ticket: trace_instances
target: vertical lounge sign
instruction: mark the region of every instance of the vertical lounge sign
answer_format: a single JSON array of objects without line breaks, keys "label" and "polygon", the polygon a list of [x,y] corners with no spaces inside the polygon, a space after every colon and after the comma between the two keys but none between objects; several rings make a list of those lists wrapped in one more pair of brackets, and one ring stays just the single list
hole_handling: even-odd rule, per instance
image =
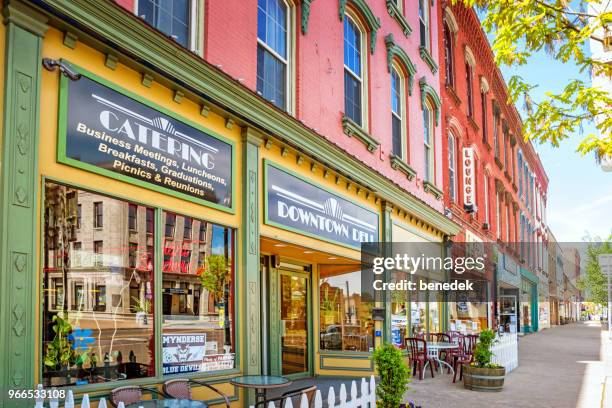
[{"label": "vertical lounge sign", "polygon": [[282,228],[306,234],[316,238],[331,241],[355,248],[360,248],[362,243],[379,241],[379,219],[378,214],[302,179],[294,176],[275,166],[266,164],[266,223]]},{"label": "vertical lounge sign", "polygon": [[474,152],[473,148],[469,147],[463,147],[463,175],[464,189],[463,193],[464,207],[465,211],[470,213],[476,211],[475,198],[475,175]]},{"label": "vertical lounge sign", "polygon": [[71,81],[62,76],[60,100],[60,121],[58,161],[90,171],[165,193],[177,194],[186,199],[226,210],[232,210],[233,144],[207,132],[197,126],[178,119],[172,114],[111,84],[105,85],[102,80],[95,80],[83,75],[79,80]]}]

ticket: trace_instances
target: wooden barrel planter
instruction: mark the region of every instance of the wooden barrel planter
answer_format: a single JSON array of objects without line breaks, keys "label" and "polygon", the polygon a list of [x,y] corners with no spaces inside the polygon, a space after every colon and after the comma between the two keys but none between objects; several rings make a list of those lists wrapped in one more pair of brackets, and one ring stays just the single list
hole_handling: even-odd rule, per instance
[{"label": "wooden barrel planter", "polygon": [[496,368],[481,368],[468,365],[463,366],[463,376],[464,388],[475,391],[490,392],[498,392],[502,390],[506,371],[504,367]]}]

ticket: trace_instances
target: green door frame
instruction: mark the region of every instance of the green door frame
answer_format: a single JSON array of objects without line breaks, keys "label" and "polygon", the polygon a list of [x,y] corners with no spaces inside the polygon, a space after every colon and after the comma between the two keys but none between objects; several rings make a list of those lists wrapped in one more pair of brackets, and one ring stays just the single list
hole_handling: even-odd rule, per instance
[{"label": "green door frame", "polygon": [[[294,379],[307,377],[311,377],[314,371],[313,368],[314,361],[313,354],[314,350],[313,343],[312,286],[312,271],[298,271],[280,268],[278,269],[270,268],[269,279],[269,328],[269,339],[270,345],[269,349],[270,371],[270,375],[281,375]],[[280,301],[281,297],[280,288],[280,275],[293,276],[298,276],[306,279],[307,301],[307,356],[308,370],[302,373],[282,375],[282,351],[280,320]]]}]

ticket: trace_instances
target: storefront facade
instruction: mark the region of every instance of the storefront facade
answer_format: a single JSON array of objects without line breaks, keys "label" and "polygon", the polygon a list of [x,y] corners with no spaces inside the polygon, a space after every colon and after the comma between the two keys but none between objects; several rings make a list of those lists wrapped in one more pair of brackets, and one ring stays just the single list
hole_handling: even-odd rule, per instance
[{"label": "storefront facade", "polygon": [[[216,384],[241,404],[247,399],[227,381],[238,374],[327,375],[359,376],[372,372],[371,350],[398,330],[414,333],[440,331],[450,327],[442,299],[429,299],[425,305],[408,298],[395,312],[387,308],[384,320],[373,320],[373,302],[362,298],[359,263],[361,242],[420,240],[440,244],[460,229],[440,212],[417,199],[294,120],[286,119],[211,66],[194,63],[172,46],[139,34],[140,28],[113,5],[60,2],[55,5],[8,2],[6,25],[2,25],[5,107],[3,122],[2,199],[2,308],[2,341],[7,350],[0,358],[3,387],[70,386],[95,398],[122,384],[158,385],[173,376],[200,378]],[[105,33],[101,21],[113,21],[114,31]],[[208,392],[196,388],[196,398],[209,398]]]},{"label": "storefront facade", "polygon": [[538,278],[527,270],[523,268],[520,268],[521,280],[519,305],[520,309],[520,318],[521,326],[520,330],[524,335],[538,331],[539,323],[538,294]]}]

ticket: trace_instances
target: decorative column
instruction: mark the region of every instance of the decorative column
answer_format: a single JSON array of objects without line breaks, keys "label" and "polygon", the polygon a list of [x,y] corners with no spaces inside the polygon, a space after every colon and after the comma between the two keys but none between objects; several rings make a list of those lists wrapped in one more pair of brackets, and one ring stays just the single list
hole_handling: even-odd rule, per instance
[{"label": "decorative column", "polygon": [[37,284],[39,270],[36,239],[39,226],[37,207],[39,200],[38,153],[42,39],[47,29],[46,17],[20,2],[5,2],[3,11],[5,30],[4,112],[3,116],[0,179],[0,276],[0,342],[2,349],[0,356],[0,387],[3,391],[0,397],[0,405],[9,406],[6,389],[33,389],[39,362],[35,361],[38,332],[36,328],[39,321],[37,307],[41,299]]},{"label": "decorative column", "polygon": [[242,210],[243,214],[242,231],[242,269],[241,274],[243,278],[244,325],[245,335],[241,336],[245,341],[243,358],[245,359],[244,375],[256,375],[261,374],[262,355],[261,350],[261,301],[259,232],[260,211],[259,200],[259,147],[262,142],[261,135],[254,129],[247,127],[242,130],[243,203]]}]

